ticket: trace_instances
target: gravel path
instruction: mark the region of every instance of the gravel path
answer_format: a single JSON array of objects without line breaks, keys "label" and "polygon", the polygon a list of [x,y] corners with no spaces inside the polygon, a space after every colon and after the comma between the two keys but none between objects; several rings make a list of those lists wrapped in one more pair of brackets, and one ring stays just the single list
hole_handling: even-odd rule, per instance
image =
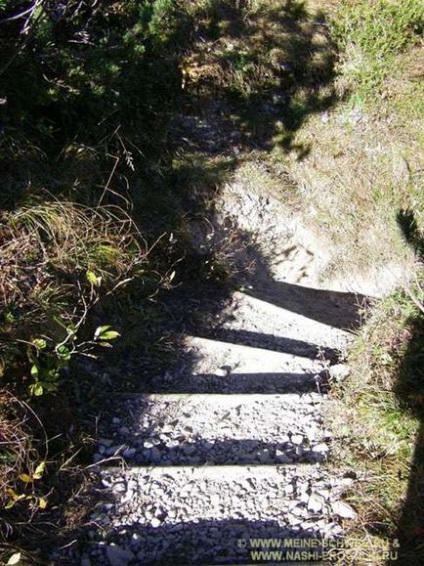
[{"label": "gravel path", "polygon": [[337,545],[342,542],[344,523],[355,517],[355,511],[343,501],[343,494],[355,482],[348,470],[333,469],[331,465],[331,431],[326,429],[326,413],[330,408],[326,391],[329,374],[337,374],[341,379],[350,370],[340,361],[352,335],[343,328],[326,324],[321,321],[290,310],[237,291],[218,325],[210,329],[209,336],[187,336],[179,370],[166,372],[155,380],[149,393],[116,396],[110,400],[106,416],[99,423],[99,437],[95,460],[101,480],[101,500],[93,513],[87,543],[75,554],[69,550],[72,563],[84,566],[193,565],[320,562],[326,555],[326,544]]},{"label": "gravel path", "polygon": [[[116,393],[110,397],[98,425],[99,436],[94,461],[101,485],[99,506],[94,508],[86,542],[67,550],[70,563],[82,566],[122,566],[310,563],[328,559],[327,549],[341,546],[346,523],[355,517],[355,512],[343,499],[345,491],[353,488],[355,475],[348,469],[333,469],[331,461],[332,432],[325,427],[331,407],[327,397],[329,378],[342,379],[350,372],[343,360],[357,323],[358,304],[367,299],[345,289],[326,287],[318,280],[326,263],[312,237],[296,227],[295,219],[285,216],[280,203],[270,195],[255,194],[251,199],[243,199],[242,187],[238,184],[223,191],[222,218],[216,216],[214,230],[225,239],[226,230],[234,230],[239,220],[252,234],[256,251],[250,246],[233,256],[234,262],[257,265],[213,324],[186,338],[178,365],[148,380],[150,390],[130,395]],[[214,238],[197,241],[202,250]],[[272,256],[272,270],[264,265]],[[278,219],[287,218],[285,226]]]}]

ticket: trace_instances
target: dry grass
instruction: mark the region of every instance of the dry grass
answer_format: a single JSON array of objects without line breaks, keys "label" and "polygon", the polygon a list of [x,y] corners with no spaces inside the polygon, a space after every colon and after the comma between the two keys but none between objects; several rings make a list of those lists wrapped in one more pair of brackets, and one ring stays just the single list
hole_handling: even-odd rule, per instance
[{"label": "dry grass", "polygon": [[419,186],[419,152],[415,153],[413,162],[409,160],[409,154],[413,149],[394,136],[388,125],[366,112],[341,106],[330,113],[313,119],[299,133],[297,141],[310,146],[310,154],[300,161],[294,159],[289,170],[303,192],[303,214],[317,230],[329,236],[336,253],[334,261],[343,276],[356,269],[365,270],[389,264],[402,265],[410,261],[411,257],[403,243],[395,218],[396,211],[413,206],[413,197]]},{"label": "dry grass", "polygon": [[[397,211],[404,209],[414,210],[417,224],[424,227],[424,201],[422,194],[424,163],[424,147],[422,134],[423,114],[417,108],[420,93],[415,88],[416,83],[408,73],[403,79],[387,79],[386,86],[396,92],[391,98],[384,98],[379,106],[352,101],[340,103],[329,111],[311,117],[297,133],[293,145],[303,147],[302,157],[294,149],[287,158],[277,146],[274,150],[274,161],[285,163],[290,175],[296,182],[302,194],[302,213],[307,223],[329,239],[335,259],[329,267],[330,275],[339,279],[353,277],[357,274],[383,271],[388,280],[385,290],[389,290],[396,281],[402,281],[405,272],[411,271],[413,255],[404,242],[396,220]],[[415,48],[399,57],[409,61],[424,54],[424,48]],[[402,68],[400,62],[396,69]]]},{"label": "dry grass", "polygon": [[39,509],[43,507],[43,501],[47,494],[43,490],[43,485],[39,486],[42,473],[36,473],[38,467],[48,460],[48,442],[41,422],[28,405],[5,390],[0,390],[0,504],[5,511],[0,520],[0,536],[3,542],[11,537],[16,528],[20,528],[22,520],[26,524],[30,523]]},{"label": "dry grass", "polygon": [[89,208],[69,202],[52,201],[32,206],[26,206],[9,213],[3,213],[1,219],[0,302],[5,320],[16,317],[18,312],[25,312],[25,316],[33,321],[47,312],[49,308],[60,311],[70,307],[83,288],[90,289],[85,272],[91,271],[101,278],[107,290],[129,277],[142,262],[148,252],[134,239],[134,227],[130,219],[120,210],[104,207],[100,209]]},{"label": "dry grass", "polygon": [[[240,137],[237,159],[239,165],[248,164],[251,169],[250,187],[255,182],[282,187],[281,198],[301,212],[305,225],[315,230],[331,249],[331,258],[321,278],[342,285],[348,279],[351,289],[376,294],[387,292],[404,279],[412,270],[414,255],[404,242],[396,221],[398,210],[413,209],[419,226],[424,226],[422,189],[424,162],[423,128],[420,101],[423,47],[413,41],[414,35],[391,61],[390,72],[385,73],[374,98],[367,99],[357,91],[342,64],[334,82],[328,81],[336,54],[322,13],[336,17],[347,7],[340,1],[288,5],[264,1],[241,3],[238,11],[227,2],[211,2],[195,3],[199,21],[197,40],[181,65],[187,92],[205,101],[212,91],[217,97],[237,95],[240,106],[255,101],[255,117],[230,107],[229,128],[220,133],[229,138],[234,130]],[[261,104],[269,105],[271,100],[278,100],[274,115],[263,112]],[[229,179],[230,172],[216,179],[216,186]],[[349,62],[349,53],[338,53],[339,61]],[[196,160],[206,174],[205,158]],[[336,91],[340,95],[337,102],[331,98]],[[287,178],[292,189],[287,192]]]}]

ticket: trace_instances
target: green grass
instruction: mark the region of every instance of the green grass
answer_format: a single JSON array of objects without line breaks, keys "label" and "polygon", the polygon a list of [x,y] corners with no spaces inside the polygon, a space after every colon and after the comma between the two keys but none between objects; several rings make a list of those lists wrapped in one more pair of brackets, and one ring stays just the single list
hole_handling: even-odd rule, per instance
[{"label": "green grass", "polygon": [[371,308],[365,324],[359,333],[349,361],[353,370],[351,376],[344,382],[333,387],[332,395],[341,401],[340,424],[343,423],[343,442],[337,444],[336,454],[340,461],[347,463],[356,471],[359,481],[355,491],[349,495],[349,499],[358,512],[358,519],[347,536],[362,539],[366,553],[366,533],[388,540],[399,539],[401,544],[400,555],[404,559],[411,551],[417,564],[422,557],[418,542],[414,542],[421,527],[424,492],[420,487],[422,483],[422,459],[422,418],[424,414],[424,382],[421,361],[424,355],[423,273],[420,279],[406,290],[398,291],[379,301]]},{"label": "green grass", "polygon": [[342,71],[344,78],[351,81],[351,91],[355,96],[362,95],[372,97],[387,76],[392,74],[396,57],[409,46],[417,44],[421,41],[424,25],[424,6],[420,0],[407,0],[402,2],[387,0],[375,0],[369,1],[361,0],[343,4],[333,20],[333,35],[337,41],[342,53],[341,58]]}]

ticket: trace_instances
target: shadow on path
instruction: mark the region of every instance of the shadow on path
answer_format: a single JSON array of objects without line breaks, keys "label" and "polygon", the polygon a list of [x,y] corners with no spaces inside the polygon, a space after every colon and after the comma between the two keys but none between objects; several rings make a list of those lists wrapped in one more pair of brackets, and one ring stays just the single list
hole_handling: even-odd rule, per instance
[{"label": "shadow on path", "polygon": [[257,286],[253,285],[244,290],[246,294],[324,324],[345,330],[353,330],[359,326],[360,320],[358,313],[359,307],[369,300],[366,296],[355,293],[341,292],[311,288],[284,282],[275,281],[270,278],[265,282],[262,280]]},{"label": "shadow on path", "polygon": [[199,334],[206,338],[212,338],[232,344],[239,345],[248,345],[263,349],[267,349],[274,352],[287,353],[297,356],[312,359],[323,358],[335,363],[338,359],[340,351],[335,348],[327,347],[302,340],[247,330],[237,329],[217,328],[219,329],[211,329],[209,333],[203,331]]},{"label": "shadow on path", "polygon": [[[174,88],[177,76],[171,76],[172,101],[166,100],[170,126],[165,129],[161,118],[155,137],[168,138],[149,170],[143,173],[141,182],[131,182],[130,192],[134,203],[134,216],[157,237],[164,233],[177,242],[176,258],[180,251],[184,258],[177,266],[174,283],[185,289],[179,298],[179,289],[168,300],[162,296],[130,306],[128,315],[122,324],[123,339],[97,376],[88,368],[89,379],[79,386],[81,398],[94,399],[92,407],[84,408],[86,418],[97,426],[99,417],[111,421],[113,415],[110,399],[117,388],[124,392],[136,391],[147,383],[150,376],[184,357],[181,336],[188,327],[208,326],[230,300],[231,291],[223,286],[206,297],[207,257],[196,258],[184,237],[187,215],[204,217],[209,212],[208,205],[239,164],[239,154],[276,148],[286,152],[294,150],[299,159],[310,150],[310,146],[296,146],[295,135],[308,116],[329,108],[334,101],[333,77],[335,56],[322,15],[307,15],[303,1],[275,2],[268,14],[246,15],[247,2],[235,2],[236,10],[229,1],[218,0],[211,3],[211,13],[201,14],[192,31],[192,56],[187,85],[183,85],[178,102]],[[226,557],[234,555],[234,541],[228,542],[228,535],[241,536],[247,531],[250,536],[281,536],[288,533],[275,522],[231,521],[225,520],[183,524],[155,529],[152,535],[158,540],[148,556],[137,558],[135,564],[178,564],[229,563]],[[319,322],[339,328],[353,329],[358,323],[357,295],[318,290],[274,281],[266,268],[260,280],[251,279],[249,295]],[[295,340],[275,338],[276,349],[294,348],[307,358],[320,351],[320,346]],[[146,526],[131,527],[141,541],[148,532]],[[122,546],[128,538],[118,532],[109,534]],[[150,70],[160,78],[161,68],[152,60]],[[206,547],[209,535],[223,547]],[[276,378],[265,373],[256,375],[257,379],[267,381]],[[297,536],[311,536],[312,531],[299,528]],[[248,555],[240,549],[240,563],[248,561]],[[247,340],[255,337],[241,333],[235,340]],[[155,77],[148,74],[144,82],[155,84]],[[326,354],[334,357],[335,349],[327,349]],[[223,81],[217,84],[215,70]],[[152,121],[160,114],[153,112]],[[164,256],[166,251],[157,246]],[[266,265],[266,259],[257,262]]]}]

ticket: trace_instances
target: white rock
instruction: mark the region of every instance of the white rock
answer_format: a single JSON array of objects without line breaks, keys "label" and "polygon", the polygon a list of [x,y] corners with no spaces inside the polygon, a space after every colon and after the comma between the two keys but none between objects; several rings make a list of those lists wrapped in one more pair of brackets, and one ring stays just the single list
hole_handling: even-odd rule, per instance
[{"label": "white rock", "polygon": [[300,498],[301,502],[306,504],[308,503],[310,498],[309,494],[305,491],[301,493],[301,497]]},{"label": "white rock", "polygon": [[305,512],[305,510],[302,506],[298,505],[296,505],[291,511],[292,514],[297,517],[303,516]]},{"label": "white rock", "polygon": [[292,463],[292,459],[288,456],[282,451],[278,449],[277,449],[275,454],[277,459],[279,463],[285,463],[287,464]]},{"label": "white rock", "polygon": [[333,513],[343,518],[350,519],[354,519],[357,515],[357,514],[354,510],[354,509],[344,502],[340,501],[338,501],[333,503],[332,502],[331,506]]},{"label": "white rock", "polygon": [[313,446],[312,451],[315,452],[323,454],[325,454],[329,452],[329,446],[325,443],[320,443],[320,444]]},{"label": "white rock", "polygon": [[312,493],[307,503],[308,510],[312,512],[313,513],[317,513],[322,510],[325,503],[325,499],[321,496],[315,493]]},{"label": "white rock", "polygon": [[335,365],[330,367],[329,370],[329,374],[332,379],[338,382],[340,382],[347,378],[350,375],[351,371],[350,367],[344,364],[337,364]]},{"label": "white rock", "polygon": [[162,522],[159,518],[155,517],[151,519],[150,523],[153,528],[158,528],[162,523]]},{"label": "white rock", "polygon": [[126,492],[127,488],[126,484],[122,482],[120,482],[113,485],[112,488],[113,493],[122,493]]}]

